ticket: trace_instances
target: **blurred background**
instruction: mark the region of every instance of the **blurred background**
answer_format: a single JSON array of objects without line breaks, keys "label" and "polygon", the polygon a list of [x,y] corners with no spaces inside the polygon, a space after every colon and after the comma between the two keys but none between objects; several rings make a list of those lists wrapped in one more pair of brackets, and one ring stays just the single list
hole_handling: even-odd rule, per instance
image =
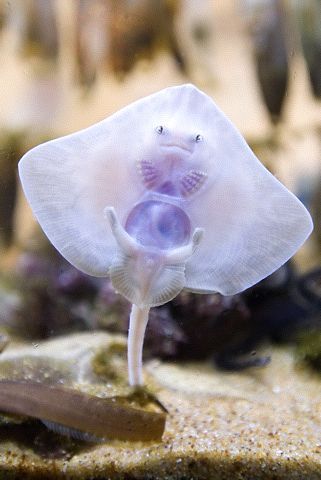
[{"label": "blurred background", "polygon": [[72,268],[54,250],[40,231],[22,194],[17,175],[17,164],[24,152],[43,141],[78,130],[102,119],[132,101],[165,87],[191,82],[209,94],[240,130],[264,165],[304,202],[314,217],[315,232],[296,258],[265,281],[241,295],[225,298],[218,295],[201,296],[183,293],[168,305],[154,309],[148,329],[146,355],[177,359],[211,357],[219,368],[236,369],[265,365],[269,359],[256,354],[257,346],[270,342],[295,342],[304,358],[308,355],[302,346],[308,344],[311,365],[321,368],[321,273],[320,269],[321,247],[321,0],[0,0],[0,335],[22,336],[33,341],[76,330],[104,329],[126,333],[128,305],[114,293],[108,280],[90,278]]}]

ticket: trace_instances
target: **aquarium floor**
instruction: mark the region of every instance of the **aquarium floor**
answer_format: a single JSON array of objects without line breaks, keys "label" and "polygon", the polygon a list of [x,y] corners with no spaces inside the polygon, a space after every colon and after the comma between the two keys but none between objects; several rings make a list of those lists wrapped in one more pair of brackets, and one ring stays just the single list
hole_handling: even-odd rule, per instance
[{"label": "aquarium floor", "polygon": [[152,376],[159,387],[158,397],[169,411],[163,442],[158,444],[131,443],[112,441],[100,444],[82,444],[57,458],[40,452],[39,445],[30,446],[8,437],[0,439],[0,479],[100,479],[149,480],[164,479],[257,480],[261,479],[312,480],[321,480],[321,379],[311,372],[296,365],[291,351],[279,349],[272,351],[272,363],[264,369],[237,373],[219,373],[208,364],[173,365],[153,361],[146,366],[147,375]]}]

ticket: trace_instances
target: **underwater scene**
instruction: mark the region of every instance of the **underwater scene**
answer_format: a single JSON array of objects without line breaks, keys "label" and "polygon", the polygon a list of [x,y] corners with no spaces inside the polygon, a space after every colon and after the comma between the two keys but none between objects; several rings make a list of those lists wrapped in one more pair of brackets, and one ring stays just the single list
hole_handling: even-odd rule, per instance
[{"label": "underwater scene", "polygon": [[131,480],[321,480],[321,0],[0,0],[0,479]]}]

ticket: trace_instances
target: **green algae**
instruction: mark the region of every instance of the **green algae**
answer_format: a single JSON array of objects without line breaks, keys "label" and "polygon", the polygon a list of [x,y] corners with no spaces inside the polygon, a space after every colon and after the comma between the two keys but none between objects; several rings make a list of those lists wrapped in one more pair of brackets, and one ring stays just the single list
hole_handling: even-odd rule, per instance
[{"label": "green algae", "polygon": [[301,333],[298,339],[297,349],[296,350],[299,361],[312,368],[321,375],[321,329],[314,329],[306,332]]}]

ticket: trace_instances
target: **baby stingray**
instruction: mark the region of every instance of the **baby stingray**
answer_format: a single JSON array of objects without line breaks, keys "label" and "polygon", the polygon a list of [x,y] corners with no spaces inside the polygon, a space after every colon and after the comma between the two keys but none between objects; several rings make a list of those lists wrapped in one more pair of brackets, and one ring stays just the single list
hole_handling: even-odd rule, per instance
[{"label": "baby stingray", "polygon": [[133,304],[130,319],[128,346],[129,384],[142,385],[142,355],[143,341],[150,308],[170,301],[183,289],[201,293],[219,292],[224,295],[233,295],[253,285],[276,270],[292,256],[312,231],[311,217],[300,201],[263,167],[240,134],[209,97],[190,84],[163,90],[133,103],[101,122],[77,133],[42,144],[31,150],[20,161],[19,170],[24,192],[41,226],[53,244],[67,260],[82,271],[95,276],[110,276],[114,288]]}]

